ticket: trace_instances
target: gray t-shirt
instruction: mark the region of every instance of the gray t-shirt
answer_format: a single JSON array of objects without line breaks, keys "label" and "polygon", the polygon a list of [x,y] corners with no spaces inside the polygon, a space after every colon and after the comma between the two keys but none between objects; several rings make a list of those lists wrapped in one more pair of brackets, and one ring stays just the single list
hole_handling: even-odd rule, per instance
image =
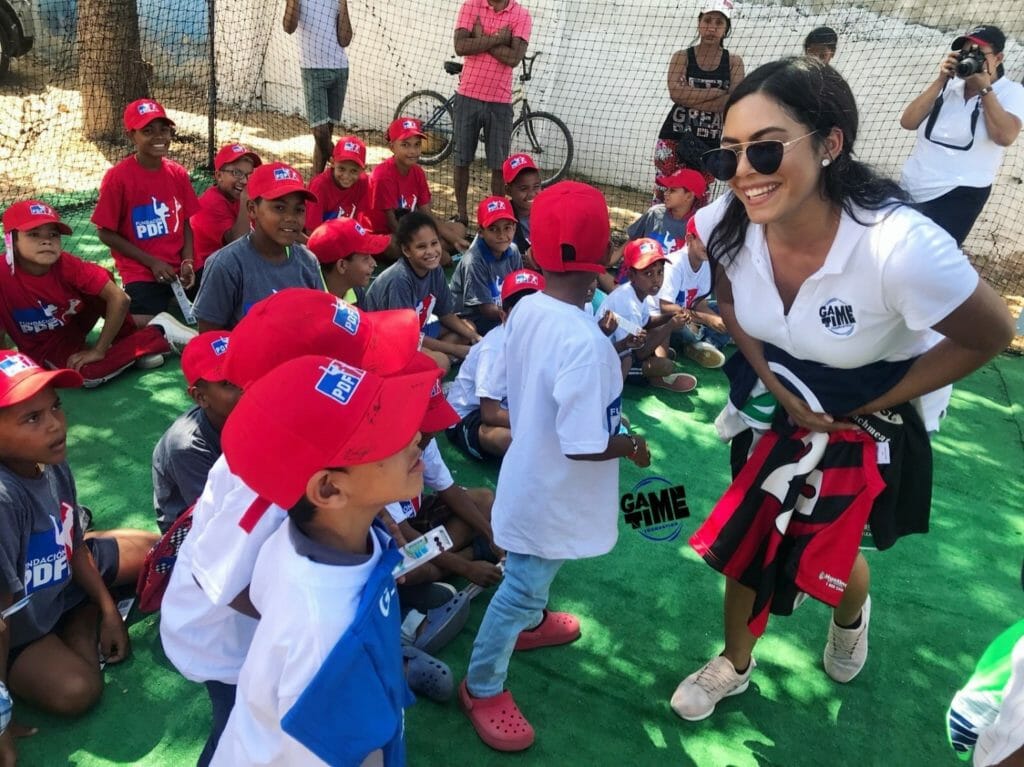
[{"label": "gray t-shirt", "polygon": [[65,591],[71,584],[71,560],[74,549],[84,543],[78,521],[76,488],[68,464],[44,465],[42,475],[32,479],[21,477],[0,463],[0,592],[13,595],[14,601],[30,595],[28,605],[8,618],[11,648],[22,645],[49,633],[65,610]]},{"label": "gray t-shirt", "polygon": [[500,304],[501,285],[505,277],[512,272],[523,268],[522,258],[518,248],[514,243],[497,258],[478,234],[460,260],[452,276],[451,289],[457,313],[466,316],[473,316],[479,313],[479,307],[483,304]]},{"label": "gray t-shirt", "polygon": [[360,306],[369,311],[409,308],[416,309],[422,327],[432,312],[439,317],[455,312],[454,301],[443,271],[440,267],[431,270],[422,278],[415,273],[406,258],[402,257],[399,261],[383,271],[369,287],[364,301]]},{"label": "gray t-shirt", "polygon": [[686,226],[690,216],[678,220],[669,214],[663,204],[653,206],[631,225],[626,229],[630,241],[645,237],[658,241],[663,247],[666,254],[682,249],[685,245]]},{"label": "gray t-shirt", "polygon": [[252,246],[250,234],[219,249],[206,261],[200,289],[194,305],[195,314],[199,319],[227,329],[233,328],[254,304],[280,290],[290,287],[299,287],[323,290],[324,285],[318,260],[305,246],[298,244],[290,246],[290,256],[281,264],[271,264]]},{"label": "gray t-shirt", "polygon": [[164,533],[183,512],[196,502],[202,493],[210,470],[222,452],[219,433],[210,422],[204,410],[196,405],[176,419],[160,439],[153,452],[152,463],[153,500],[158,526]]}]

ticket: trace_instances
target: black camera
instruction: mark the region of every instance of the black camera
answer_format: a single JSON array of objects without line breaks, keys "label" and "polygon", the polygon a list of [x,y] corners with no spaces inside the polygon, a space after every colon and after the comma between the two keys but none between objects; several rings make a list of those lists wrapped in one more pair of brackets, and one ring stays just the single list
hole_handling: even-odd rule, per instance
[{"label": "black camera", "polygon": [[984,71],[985,63],[985,54],[980,51],[978,47],[973,47],[967,51],[961,51],[958,56],[955,71],[957,77],[964,79],[980,72]]}]

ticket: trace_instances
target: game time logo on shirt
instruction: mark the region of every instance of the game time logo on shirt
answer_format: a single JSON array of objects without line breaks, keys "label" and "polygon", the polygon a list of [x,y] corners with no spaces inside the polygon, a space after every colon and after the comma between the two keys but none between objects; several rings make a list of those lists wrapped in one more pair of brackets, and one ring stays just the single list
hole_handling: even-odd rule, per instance
[{"label": "game time logo on shirt", "polygon": [[824,328],[834,335],[845,337],[851,336],[856,331],[856,319],[853,306],[838,298],[831,298],[819,308],[819,317]]},{"label": "game time logo on shirt", "polygon": [[44,531],[34,532],[30,536],[25,559],[24,589],[26,595],[45,588],[66,582],[71,577],[70,564],[73,552],[74,508],[69,502],[61,501],[58,518],[50,516],[52,528]]},{"label": "game time logo on shirt", "polygon": [[650,476],[640,481],[627,493],[620,497],[620,508],[625,522],[647,539],[656,542],[669,542],[679,537],[682,529],[681,520],[690,516],[690,511],[687,504],[684,486],[674,484],[661,476]]},{"label": "game time logo on shirt", "polygon": [[172,211],[171,205],[151,195],[151,203],[132,208],[132,223],[136,239],[145,240],[168,235],[179,231],[181,224],[181,216],[182,204],[176,197],[172,198],[173,208],[173,226],[169,221]]},{"label": "game time logo on shirt", "polygon": [[358,388],[365,375],[365,371],[336,360],[332,360],[315,386],[316,391],[329,397],[342,405],[347,405]]}]

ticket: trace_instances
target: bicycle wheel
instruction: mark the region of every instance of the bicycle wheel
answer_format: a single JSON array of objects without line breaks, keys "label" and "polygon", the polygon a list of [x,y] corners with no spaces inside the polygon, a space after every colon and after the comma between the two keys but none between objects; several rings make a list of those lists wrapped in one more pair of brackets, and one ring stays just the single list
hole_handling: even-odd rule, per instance
[{"label": "bicycle wheel", "polygon": [[569,130],[562,120],[550,113],[534,111],[522,117],[513,125],[510,154],[525,153],[532,157],[540,170],[542,185],[547,186],[561,180],[567,175],[572,162],[574,151],[573,139]]},{"label": "bicycle wheel", "polygon": [[423,140],[423,150],[419,162],[424,165],[435,165],[448,157],[453,148],[452,142],[454,130],[454,115],[452,107],[440,93],[425,90],[411,93],[401,101],[394,114],[394,119],[404,116],[418,118],[423,124],[423,130],[426,136]]}]

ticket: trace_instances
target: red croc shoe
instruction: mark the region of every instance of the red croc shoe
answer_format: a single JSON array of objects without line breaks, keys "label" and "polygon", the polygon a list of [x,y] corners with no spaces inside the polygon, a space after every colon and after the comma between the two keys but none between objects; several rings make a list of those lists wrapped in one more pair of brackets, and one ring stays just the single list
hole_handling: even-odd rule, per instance
[{"label": "red croc shoe", "polygon": [[581,633],[579,620],[572,614],[561,612],[552,612],[544,609],[542,621],[536,628],[522,631],[518,636],[514,650],[519,651],[526,651],[544,647],[561,645],[570,643],[579,638]]},{"label": "red croc shoe", "polygon": [[488,746],[498,751],[513,752],[525,750],[533,744],[535,737],[534,730],[517,707],[510,692],[506,690],[494,697],[476,698],[469,694],[465,680],[459,685],[459,696],[460,704],[480,738]]}]

